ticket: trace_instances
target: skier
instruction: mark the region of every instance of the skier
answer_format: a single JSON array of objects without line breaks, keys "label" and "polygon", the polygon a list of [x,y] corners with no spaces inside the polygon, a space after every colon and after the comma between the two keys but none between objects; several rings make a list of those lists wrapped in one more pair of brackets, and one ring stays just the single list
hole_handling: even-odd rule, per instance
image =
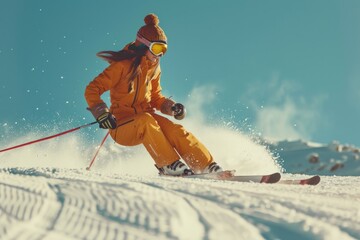
[{"label": "skier", "polygon": [[[167,38],[159,23],[158,17],[154,14],[149,14],[144,18],[145,24],[137,32],[136,40],[126,45],[122,50],[117,52],[105,51],[96,54],[111,64],[87,86],[85,92],[85,97],[91,112],[99,124],[100,128],[109,129],[111,137],[119,144],[125,146],[131,146],[143,144],[155,162],[160,174],[175,175],[188,175],[196,173],[204,173],[219,172],[223,169],[216,163],[208,150],[193,134],[185,130],[183,126],[176,124],[168,119],[155,113],[155,109],[167,115],[172,116],[179,120],[185,117],[186,111],[183,105],[163,96],[161,92],[160,77],[161,77],[160,58],[167,52]],[[109,109],[100,96],[110,89],[111,105]],[[183,158],[185,164],[179,159]]]}]

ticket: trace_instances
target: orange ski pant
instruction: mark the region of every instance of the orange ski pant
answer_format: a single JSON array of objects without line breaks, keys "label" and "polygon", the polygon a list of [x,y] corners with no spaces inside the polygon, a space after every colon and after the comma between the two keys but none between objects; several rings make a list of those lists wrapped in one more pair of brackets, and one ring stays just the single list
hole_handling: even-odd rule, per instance
[{"label": "orange ski pant", "polygon": [[109,131],[112,137],[118,144],[126,146],[132,146],[140,144],[143,144],[155,162],[157,167],[161,167],[166,166],[180,159],[180,156],[193,171],[200,172],[204,170],[213,160],[212,156],[204,145],[191,133],[185,130],[183,126],[174,123],[168,119],[154,113],[141,113],[129,118],[118,122],[118,128]]}]

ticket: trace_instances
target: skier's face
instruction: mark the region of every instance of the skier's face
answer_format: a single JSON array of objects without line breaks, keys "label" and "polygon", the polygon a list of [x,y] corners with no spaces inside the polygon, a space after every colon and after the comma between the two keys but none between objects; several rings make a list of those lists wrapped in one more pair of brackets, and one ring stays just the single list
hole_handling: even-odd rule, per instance
[{"label": "skier's face", "polygon": [[146,54],[147,59],[154,63],[158,62],[160,58],[160,56],[157,56],[153,54],[149,49],[148,51],[147,49]]}]

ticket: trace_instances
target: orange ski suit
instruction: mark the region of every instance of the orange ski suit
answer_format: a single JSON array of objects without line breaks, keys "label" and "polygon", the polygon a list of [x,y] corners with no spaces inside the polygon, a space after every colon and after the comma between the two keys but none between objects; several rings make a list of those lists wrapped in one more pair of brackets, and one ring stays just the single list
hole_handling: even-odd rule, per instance
[{"label": "orange ski suit", "polygon": [[128,80],[132,70],[132,63],[133,59],[114,62],[93,80],[89,84],[86,88],[85,95],[86,100],[90,108],[99,104],[104,103],[100,96],[105,92],[110,90],[110,97],[111,103],[110,112],[117,118],[117,128],[108,130],[114,141],[121,145],[128,146],[143,144],[155,162],[157,167],[161,167],[166,166],[182,158],[193,171],[200,172],[204,170],[213,160],[212,156],[204,145],[191,133],[185,130],[183,126],[174,123],[168,119],[155,113],[155,109],[160,110],[163,103],[167,100],[161,93],[160,78],[161,72],[159,64],[154,64],[148,60],[144,55],[140,63],[141,71],[131,84]]}]

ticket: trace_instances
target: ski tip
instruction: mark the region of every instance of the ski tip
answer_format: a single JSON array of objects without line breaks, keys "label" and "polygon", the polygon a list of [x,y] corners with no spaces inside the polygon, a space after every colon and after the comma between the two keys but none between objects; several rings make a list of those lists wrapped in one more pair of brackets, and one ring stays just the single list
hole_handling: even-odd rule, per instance
[{"label": "ski tip", "polygon": [[316,175],[317,176],[314,176],[310,178],[302,180],[300,182],[301,185],[317,185],[320,181],[321,180],[320,176]]},{"label": "ski tip", "polygon": [[276,182],[280,181],[281,177],[281,175],[278,171],[277,173],[275,173],[268,175],[263,176],[260,182],[261,183],[278,183]]}]

